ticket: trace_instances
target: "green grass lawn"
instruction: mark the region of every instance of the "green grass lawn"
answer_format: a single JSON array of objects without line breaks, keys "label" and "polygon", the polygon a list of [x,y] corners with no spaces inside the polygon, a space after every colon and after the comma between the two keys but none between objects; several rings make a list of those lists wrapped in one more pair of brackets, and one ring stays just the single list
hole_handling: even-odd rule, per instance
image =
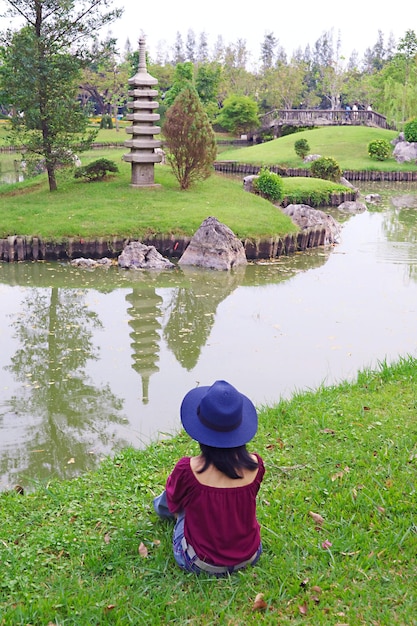
[{"label": "green grass lawn", "polygon": [[415,171],[417,167],[416,163],[410,162],[400,164],[392,157],[384,161],[376,161],[368,156],[367,148],[371,140],[378,139],[385,139],[389,142],[399,134],[395,131],[378,129],[362,126],[331,126],[304,131],[264,143],[245,148],[225,150],[221,154],[221,160],[234,160],[244,163],[263,165],[276,165],[299,168],[306,166],[300,157],[296,155],[294,148],[295,141],[305,137],[310,147],[310,154],[319,154],[326,157],[333,157],[343,170]]},{"label": "green grass lawn", "polygon": [[[0,493],[0,626],[58,626],[191,624],[195,626],[297,625],[320,626],[410,626],[416,623],[416,556],[417,550],[416,501],[417,441],[417,361],[407,357],[391,367],[383,363],[377,372],[360,372],[356,384],[346,383],[301,394],[260,411],[259,430],[250,448],[263,455],[268,473],[260,490],[258,513],[265,552],[257,566],[220,580],[184,573],[175,565],[171,550],[172,526],[155,518],[151,499],[162,490],[167,475],[180,455],[196,453],[196,446],[184,434],[154,443],[143,451],[126,450],[103,462],[102,467],[73,481],[38,484],[33,494]],[[48,191],[45,177],[0,187],[0,235],[25,234],[49,237],[121,235],[135,237],[154,232],[192,233],[208,215],[214,215],[242,237],[289,233],[290,223],[270,202],[243,191],[241,182],[215,175],[188,192],[180,192],[168,167],[155,167],[159,189],[131,189],[129,166],[120,161],[122,150],[85,154],[84,162],[104,155],[118,162],[121,174],[100,184],[88,184],[63,177],[55,194]],[[389,133],[368,128],[330,128],[307,131],[311,151],[335,157],[343,168],[361,169],[368,160],[363,151],[369,137]],[[291,164],[294,141],[300,134],[229,153],[245,162]],[[256,595],[263,594],[264,608],[254,608]],[[293,179],[295,185],[319,184]],[[351,131],[349,147],[343,130]]]},{"label": "green grass lawn", "polygon": [[[346,383],[301,394],[260,411],[259,430],[249,448],[263,455],[267,472],[259,494],[258,512],[264,551],[257,566],[220,580],[183,572],[175,565],[171,545],[172,524],[157,519],[151,500],[162,490],[167,476],[179,456],[196,454],[196,444],[184,434],[157,442],[141,452],[128,449],[105,461],[98,470],[67,482],[49,482],[27,496],[13,492],[0,494],[0,623],[5,626],[54,624],[58,626],[191,624],[195,626],[220,625],[245,626],[249,625],[370,626],[413,626],[416,622],[417,589],[415,584],[417,539],[416,510],[417,458],[417,424],[416,417],[417,361],[407,358],[390,367],[383,363],[377,371],[361,371],[355,384]],[[264,609],[254,609],[256,595],[263,594]]]},{"label": "green grass lawn", "polygon": [[141,238],[154,234],[192,235],[206,218],[212,215],[231,228],[236,235],[242,239],[285,234],[295,232],[297,228],[288,217],[268,201],[244,191],[242,182],[219,175],[214,175],[185,192],[181,191],[169,167],[157,165],[155,169],[155,181],[161,187],[139,189],[130,187],[130,165],[121,161],[123,151],[110,150],[83,156],[83,163],[103,155],[115,161],[120,169],[119,174],[102,182],[88,183],[72,177],[61,179],[58,184],[58,191],[50,194],[45,175],[21,183],[0,186],[0,203],[7,209],[0,212],[0,237],[16,234],[60,240],[70,237],[119,237]]},{"label": "green grass lawn", "polygon": [[[130,165],[123,162],[121,158],[126,149],[103,149],[81,154],[83,164],[103,156],[116,162],[120,170],[118,175],[100,183],[87,183],[59,173],[58,192],[51,194],[47,188],[46,177],[42,176],[13,185],[0,185],[0,203],[9,210],[0,213],[0,238],[12,235],[34,235],[58,241],[70,237],[120,237],[141,238],[154,234],[192,235],[206,217],[213,216],[230,227],[239,238],[258,238],[284,235],[295,231],[293,223],[266,200],[243,191],[242,182],[216,175],[185,192],[181,192],[169,168],[157,165],[155,169],[155,181],[162,186],[158,189],[135,189],[130,187]],[[307,138],[312,152],[333,156],[343,168],[356,169],[370,168],[381,169],[396,169],[391,161],[375,162],[366,156],[366,147],[371,139],[378,137],[393,137],[396,133],[361,127],[327,127],[303,132],[251,147],[229,150],[221,154],[221,158],[250,163],[302,167],[303,163],[294,151],[294,141],[303,136]],[[319,196],[324,198],[341,187],[320,179],[285,178],[284,193],[294,202],[303,202],[303,198]],[[119,134],[113,130],[100,130],[98,140],[110,142],[126,138],[122,129]],[[402,163],[401,169],[409,170],[416,166]],[[3,155],[2,159],[11,161],[10,155]],[[4,134],[4,124],[0,129]]]}]

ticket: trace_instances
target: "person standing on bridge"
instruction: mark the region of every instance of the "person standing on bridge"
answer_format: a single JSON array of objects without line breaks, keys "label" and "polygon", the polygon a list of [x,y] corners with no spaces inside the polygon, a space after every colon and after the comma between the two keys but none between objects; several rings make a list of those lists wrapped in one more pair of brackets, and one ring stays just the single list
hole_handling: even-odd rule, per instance
[{"label": "person standing on bridge", "polygon": [[349,104],[347,104],[345,108],[346,113],[345,114],[345,118],[346,122],[350,122],[351,116],[351,108]]}]

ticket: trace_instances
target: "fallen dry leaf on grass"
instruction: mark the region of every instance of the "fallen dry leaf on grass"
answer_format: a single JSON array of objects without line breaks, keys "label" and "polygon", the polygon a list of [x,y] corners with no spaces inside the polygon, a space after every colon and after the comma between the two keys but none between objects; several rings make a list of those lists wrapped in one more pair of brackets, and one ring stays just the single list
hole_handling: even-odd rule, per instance
[{"label": "fallen dry leaf on grass", "polygon": [[139,545],[138,550],[139,555],[143,557],[147,557],[148,555],[148,550],[142,541]]},{"label": "fallen dry leaf on grass", "polygon": [[312,518],[316,524],[316,525],[320,526],[324,523],[324,519],[320,514],[309,511],[309,514]]},{"label": "fallen dry leaf on grass", "polygon": [[262,593],[258,593],[255,598],[255,600],[253,604],[253,610],[263,610],[267,608],[267,604],[264,599],[264,594]]},{"label": "fallen dry leaf on grass", "polygon": [[303,603],[303,604],[298,607],[299,611],[301,615],[307,615],[308,611],[308,607],[306,602]]},{"label": "fallen dry leaf on grass", "polygon": [[108,533],[107,532],[104,536],[104,542],[107,544],[109,544],[110,540],[110,534]]}]

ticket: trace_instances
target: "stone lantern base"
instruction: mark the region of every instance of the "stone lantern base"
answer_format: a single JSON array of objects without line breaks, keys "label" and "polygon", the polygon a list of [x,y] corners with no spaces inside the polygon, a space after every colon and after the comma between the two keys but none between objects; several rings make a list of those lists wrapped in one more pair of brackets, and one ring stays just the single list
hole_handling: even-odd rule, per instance
[{"label": "stone lantern base", "polygon": [[161,187],[161,185],[154,182],[154,163],[148,164],[142,163],[140,164],[132,163],[131,182],[130,186],[137,187]]}]

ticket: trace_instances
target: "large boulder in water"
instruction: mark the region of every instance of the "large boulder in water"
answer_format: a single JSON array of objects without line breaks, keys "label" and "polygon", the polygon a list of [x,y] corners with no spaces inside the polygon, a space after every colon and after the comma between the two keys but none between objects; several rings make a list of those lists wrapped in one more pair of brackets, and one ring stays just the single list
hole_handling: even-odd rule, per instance
[{"label": "large boulder in water", "polygon": [[286,207],[281,209],[284,213],[290,217],[294,223],[298,225],[303,230],[321,228],[325,228],[325,243],[328,244],[338,243],[340,238],[341,226],[332,216],[320,210],[304,204],[291,204]]},{"label": "large boulder in water", "polygon": [[161,255],[154,246],[149,246],[137,241],[133,241],[128,244],[118,258],[118,265],[123,268],[128,269],[159,269],[157,270],[171,269],[175,267],[175,265]]},{"label": "large boulder in water", "polygon": [[338,210],[343,211],[347,213],[356,214],[361,213],[367,210],[366,204],[362,202],[356,201],[346,201],[337,206]]},{"label": "large boulder in water", "polygon": [[235,267],[248,264],[243,244],[227,226],[221,223],[214,217],[209,217],[204,220],[199,228],[191,239],[189,244],[179,261],[179,265],[197,266],[220,270],[229,270]]}]

